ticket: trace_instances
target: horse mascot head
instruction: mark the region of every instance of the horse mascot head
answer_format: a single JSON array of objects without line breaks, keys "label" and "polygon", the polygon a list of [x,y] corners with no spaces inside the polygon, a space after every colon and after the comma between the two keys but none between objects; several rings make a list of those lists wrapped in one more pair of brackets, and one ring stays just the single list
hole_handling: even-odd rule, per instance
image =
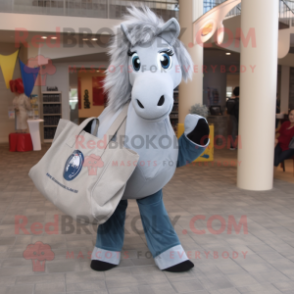
[{"label": "horse mascot head", "polygon": [[182,78],[186,81],[193,76],[193,63],[189,54],[183,44],[178,38],[180,33],[180,27],[178,22],[174,17],[165,23],[147,8],[139,9],[132,7],[129,11],[130,15],[126,17],[126,21],[122,23],[112,43],[110,50],[111,59],[110,63],[116,70],[108,69],[105,86],[105,90],[108,92],[109,102],[109,106],[117,109],[130,100],[137,114],[144,119],[153,120],[166,116],[171,112],[174,101],[173,98],[173,90],[181,83]]}]

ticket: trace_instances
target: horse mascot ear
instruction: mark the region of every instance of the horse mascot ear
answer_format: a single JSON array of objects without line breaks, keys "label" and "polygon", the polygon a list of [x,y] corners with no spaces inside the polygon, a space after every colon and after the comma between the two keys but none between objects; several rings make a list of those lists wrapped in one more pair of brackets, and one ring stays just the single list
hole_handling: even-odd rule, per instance
[{"label": "horse mascot ear", "polygon": [[173,45],[178,38],[180,34],[180,26],[178,22],[175,18],[172,18],[166,22],[161,28],[161,31],[158,36],[165,40],[168,44]]},{"label": "horse mascot ear", "polygon": [[[160,27],[158,33],[157,31],[157,36],[160,37],[165,40],[168,44],[173,45],[179,36],[180,34],[180,26],[178,22],[175,18],[172,18],[169,20]],[[127,27],[123,22],[121,25],[121,29],[128,41],[134,46],[134,42],[130,33]]]}]

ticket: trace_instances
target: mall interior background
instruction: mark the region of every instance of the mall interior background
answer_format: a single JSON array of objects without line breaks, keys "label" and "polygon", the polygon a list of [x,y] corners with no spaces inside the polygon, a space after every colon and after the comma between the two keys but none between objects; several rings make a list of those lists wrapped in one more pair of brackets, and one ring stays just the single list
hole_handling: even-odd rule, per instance
[{"label": "mall interior background", "polygon": [[[75,122],[79,122],[86,117],[99,115],[105,106],[93,106],[91,80],[92,76],[103,75],[103,71],[110,65],[106,52],[108,37],[107,30],[117,24],[124,13],[129,2],[125,1],[102,0],[80,1],[57,0],[47,1],[22,1],[18,0],[12,1],[5,0],[0,2],[0,13],[6,16],[10,13],[20,16],[17,25],[24,24],[29,14],[37,18],[41,16],[45,19],[49,17],[53,20],[61,16],[65,16],[65,25],[62,29],[72,33],[68,35],[55,33],[58,27],[53,30],[54,26],[43,26],[46,31],[42,32],[42,28],[19,26],[28,33],[28,48],[17,42],[17,35],[10,23],[6,24],[6,28],[0,31],[1,47],[1,54],[8,55],[12,53],[20,46],[19,59],[26,63],[38,56],[42,56],[52,61],[55,72],[46,74],[46,68],[40,76],[32,93],[38,97],[39,103],[39,116],[42,117],[42,92],[45,92],[47,87],[57,87],[61,93],[62,101],[61,118],[70,119]],[[233,87],[239,86],[240,53],[220,48],[213,44],[212,48],[204,48],[203,69],[203,96],[202,103],[208,106],[219,105],[224,114],[226,99],[231,96]],[[294,79],[294,62],[292,56],[294,51],[291,47],[288,55],[279,61],[278,72],[278,86],[277,95],[282,101],[282,107],[285,113],[294,103],[293,85],[289,82]],[[14,131],[14,121],[8,118],[7,111],[12,104],[13,94],[6,89],[2,74],[0,74],[1,111],[0,120],[0,142],[8,142],[8,134]],[[172,17],[179,18],[179,1],[142,1],[166,20]],[[286,27],[294,18],[288,10],[294,8],[292,1],[280,1],[280,28]],[[230,29],[236,29],[240,24],[241,4],[228,13],[224,25]],[[88,87],[89,93],[90,109],[84,109],[82,102],[78,110],[77,104],[79,83],[81,88],[80,98],[83,102],[84,91]],[[203,14],[224,1],[217,0],[203,0]],[[37,35],[46,38],[43,42],[50,40],[50,45],[43,44],[38,49],[33,37]],[[14,78],[20,77],[20,69],[17,61],[14,73]],[[71,25],[73,19],[79,21],[78,29]],[[176,107],[172,118],[177,121],[177,109]],[[294,45],[294,36],[292,34],[290,46]],[[80,44],[74,46],[70,45],[72,40]],[[41,135],[44,139],[43,127],[41,127]],[[198,71],[202,71],[202,65],[200,63]],[[83,30],[83,34],[78,34],[79,30]],[[92,34],[88,34],[90,30]]]},{"label": "mall interior background", "polygon": [[[159,272],[152,258],[145,258],[148,250],[135,201],[130,201],[127,215],[124,251],[130,253],[130,258],[123,259],[119,267],[110,272],[98,274],[90,269],[88,255],[96,241],[95,227],[89,235],[81,233],[50,235],[44,232],[40,234],[15,232],[15,215],[25,215],[28,219],[28,228],[35,223],[45,225],[66,216],[39,193],[28,176],[29,169],[39,161],[51,144],[43,144],[41,152],[9,152],[7,136],[15,131],[15,120],[8,117],[14,95],[6,88],[3,75],[0,70],[0,142],[1,164],[6,168],[0,169],[0,293],[44,294],[79,293],[87,294],[108,293],[150,294],[165,293],[218,294],[293,294],[294,282],[293,169],[293,160],[287,160],[285,173],[281,168],[274,175],[274,189],[240,189],[237,185],[237,170],[240,166],[237,156],[240,150],[231,151],[226,148],[215,149],[214,160],[210,162],[196,162],[177,170],[173,179],[164,189],[165,205],[185,250],[191,254],[196,267],[191,271],[182,275]],[[181,10],[190,0],[127,1],[121,0],[0,0],[0,55],[9,55],[20,49],[14,72],[13,79],[21,77],[19,60],[33,67],[36,62],[43,63],[42,71],[31,94],[38,99],[38,108],[35,115],[44,118],[43,94],[51,87],[57,87],[61,99],[60,114],[54,116],[78,123],[87,117],[100,115],[104,108],[104,98],[93,105],[93,81],[99,81],[110,62],[106,53],[110,29],[119,24],[128,4],[143,2],[166,20],[173,16],[179,19],[181,26],[186,27],[185,21],[191,24],[182,40],[192,54],[198,69],[195,88],[183,84],[174,91],[175,104],[171,119],[174,126],[183,121],[189,107],[194,103],[221,107],[221,115],[209,115],[208,120],[214,127],[213,135],[228,134],[228,116],[225,112],[225,100],[232,95],[232,89],[240,84],[241,53],[227,48],[221,48],[214,43],[211,48],[189,48],[186,35],[192,36],[192,22],[224,0],[191,0],[195,5],[195,15],[182,19],[189,7]],[[294,12],[294,1],[279,0],[279,34],[290,33],[289,41],[278,46],[289,48],[285,56],[279,59],[275,68],[277,87],[271,102],[275,103],[276,93],[281,102],[281,112],[285,113],[294,106]],[[28,245],[40,241],[50,245],[55,254],[55,259],[47,262],[44,273],[34,272],[31,261],[24,259],[23,254]],[[221,234],[209,231],[223,229],[222,223],[216,222],[209,226],[207,220],[212,217],[223,218],[227,221],[231,215],[238,221],[246,215],[248,223],[248,233],[238,232],[227,233],[227,229]],[[238,6],[229,12],[224,22],[225,27],[232,31],[241,26],[242,5]],[[260,17],[267,16],[265,2],[273,4],[274,0],[244,0],[250,3],[259,3]],[[195,215],[205,216],[205,221],[197,220],[196,229],[205,230],[205,234],[195,234],[191,229],[191,221]],[[28,47],[17,44],[16,28],[27,34]],[[259,167],[255,160],[250,160],[250,170],[246,173],[260,176]],[[47,119],[47,126],[40,123],[41,137],[44,143],[44,128],[57,128]],[[264,119],[265,104],[258,112],[257,118]],[[255,95],[258,88],[249,87],[247,94]],[[39,48],[32,45],[39,40],[44,45]],[[272,170],[272,158],[268,157],[269,164]],[[61,28],[60,37],[56,32],[56,28]],[[64,34],[65,30],[72,33],[69,37]],[[68,252],[74,255],[70,260],[67,256]],[[138,230],[133,229],[135,219]],[[238,253],[238,258],[233,257],[233,252]],[[274,128],[268,127],[269,131],[274,133]],[[137,258],[139,251],[144,257]],[[102,95],[98,84],[96,90]],[[231,257],[223,256],[227,251]],[[248,119],[253,117],[249,111]],[[223,143],[216,141],[216,146]],[[202,259],[197,257],[199,251]],[[256,106],[252,103],[251,110]],[[83,28],[83,34],[78,33]]]}]

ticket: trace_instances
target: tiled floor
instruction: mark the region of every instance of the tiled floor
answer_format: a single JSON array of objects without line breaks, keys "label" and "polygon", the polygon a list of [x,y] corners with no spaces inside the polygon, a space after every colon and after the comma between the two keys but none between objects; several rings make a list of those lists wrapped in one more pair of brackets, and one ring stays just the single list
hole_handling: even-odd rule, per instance
[{"label": "tiled floor", "polygon": [[[39,160],[45,151],[25,153],[9,153],[6,145],[0,145],[0,293],[42,294],[73,293],[97,294],[102,293],[155,293],[159,294],[168,293],[222,294],[253,293],[257,294],[294,293],[294,189],[291,161],[287,165],[287,174],[277,171],[274,190],[266,192],[255,192],[243,191],[236,188],[236,152],[226,150],[218,151],[215,164],[190,166],[178,169],[174,177],[164,190],[165,204],[184,248],[195,263],[195,267],[192,271],[181,274],[175,274],[159,271],[150,257],[140,222],[138,218],[139,213],[135,202],[130,200],[126,225],[126,235],[122,262],[117,268],[105,273],[94,272],[90,268],[89,254],[92,250],[96,235],[95,228],[88,228],[87,232],[78,229],[76,225],[66,227],[60,223],[66,218],[36,190],[27,175],[29,168]],[[23,257],[23,253],[29,244],[34,244],[38,241],[48,244],[54,254],[54,259],[45,261],[44,272],[37,272],[32,261]],[[49,234],[39,228],[50,222],[54,222],[54,216],[58,217],[59,234]],[[15,219],[17,215],[26,217],[27,224],[23,224],[28,232],[16,230]],[[194,227],[192,219],[195,215],[205,218],[197,220]],[[238,226],[240,220],[244,221],[240,228],[232,226],[235,221]],[[34,223],[37,234],[33,234],[31,228]],[[194,229],[204,230],[202,235]],[[211,226],[210,219],[214,219]]]}]

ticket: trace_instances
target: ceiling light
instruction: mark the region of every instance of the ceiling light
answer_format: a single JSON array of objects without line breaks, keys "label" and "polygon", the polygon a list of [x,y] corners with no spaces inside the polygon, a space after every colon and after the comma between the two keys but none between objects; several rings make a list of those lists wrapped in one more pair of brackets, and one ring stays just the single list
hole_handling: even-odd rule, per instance
[{"label": "ceiling light", "polygon": [[42,39],[47,39],[47,36],[42,36]]},{"label": "ceiling light", "polygon": [[227,52],[226,55],[231,55],[231,53],[229,52]]},{"label": "ceiling light", "polygon": [[97,38],[92,38],[92,41],[97,41]]},{"label": "ceiling light", "polygon": [[56,36],[52,36],[51,39],[57,39],[57,37]]},{"label": "ceiling light", "polygon": [[96,72],[100,72],[100,70],[96,70]]},{"label": "ceiling light", "polygon": [[83,41],[88,41],[88,38],[84,38]]}]

